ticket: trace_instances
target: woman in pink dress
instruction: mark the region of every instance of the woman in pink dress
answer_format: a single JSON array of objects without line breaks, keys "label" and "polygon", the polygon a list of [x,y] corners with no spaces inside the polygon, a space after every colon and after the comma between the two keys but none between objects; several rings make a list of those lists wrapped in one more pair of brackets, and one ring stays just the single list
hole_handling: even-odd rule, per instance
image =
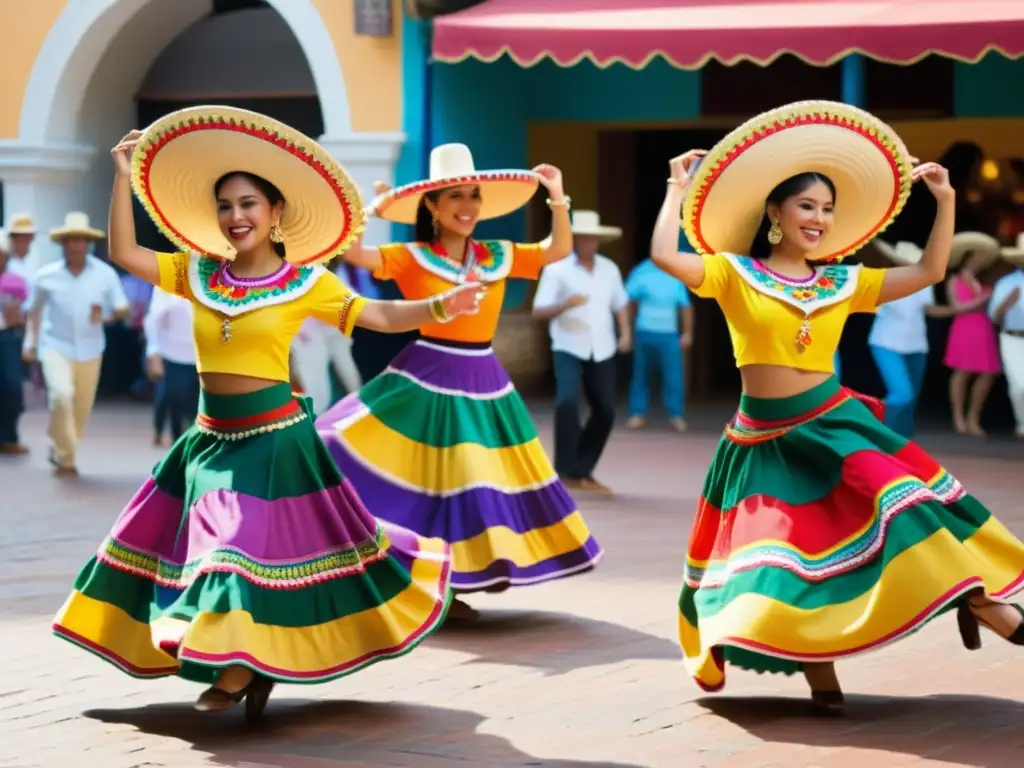
[{"label": "woman in pink dress", "polygon": [[[944,362],[953,372],[949,381],[949,391],[955,429],[957,433],[981,436],[985,434],[979,423],[982,411],[995,379],[1002,371],[996,330],[985,310],[993,290],[979,281],[980,273],[995,262],[1000,252],[998,240],[980,233],[966,232],[955,235],[950,257],[950,268],[960,264],[959,271],[948,278],[946,288],[947,300],[956,316],[951,325]],[[968,406],[968,387],[970,383],[970,394]]]}]

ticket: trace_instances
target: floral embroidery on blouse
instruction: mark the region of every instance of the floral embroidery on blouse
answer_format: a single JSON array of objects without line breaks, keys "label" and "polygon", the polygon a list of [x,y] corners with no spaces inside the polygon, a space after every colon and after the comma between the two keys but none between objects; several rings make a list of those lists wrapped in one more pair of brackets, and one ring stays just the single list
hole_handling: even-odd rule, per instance
[{"label": "floral embroidery on blouse", "polygon": [[758,261],[749,257],[726,254],[728,258],[746,282],[761,293],[777,299],[808,314],[818,309],[842,302],[852,297],[859,273],[858,268],[837,264],[816,266],[812,275],[804,279],[793,278],[771,271]]},{"label": "floral embroidery on blouse", "polygon": [[286,303],[308,292],[323,272],[323,267],[309,266],[298,267],[286,262],[274,273],[260,278],[240,278],[231,274],[229,263],[219,259],[195,254],[191,259],[189,279],[192,290],[197,300],[204,305],[225,315],[234,316],[259,308]]},{"label": "floral embroidery on blouse", "polygon": [[453,283],[457,283],[470,279],[480,282],[489,283],[497,282],[507,277],[512,265],[513,247],[511,242],[499,240],[471,241],[470,246],[472,250],[472,267],[466,272],[466,265],[450,257],[440,243],[407,243],[407,248],[419,266],[435,275]]}]

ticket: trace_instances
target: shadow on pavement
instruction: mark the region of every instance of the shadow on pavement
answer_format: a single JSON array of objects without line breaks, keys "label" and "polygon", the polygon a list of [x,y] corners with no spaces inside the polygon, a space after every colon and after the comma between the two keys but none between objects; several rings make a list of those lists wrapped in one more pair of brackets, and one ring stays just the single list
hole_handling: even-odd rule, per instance
[{"label": "shadow on pavement", "polygon": [[822,748],[873,750],[942,761],[946,765],[963,764],[982,768],[1020,765],[1024,739],[1024,703],[1009,699],[967,695],[887,696],[847,694],[845,712],[839,716],[822,715],[814,710],[808,698],[720,697],[699,699],[697,703],[712,713],[724,718],[765,742],[801,745]]},{"label": "shadow on pavement", "polygon": [[639,768],[643,766],[618,763],[547,759],[522,753],[503,738],[476,732],[485,719],[475,712],[414,705],[345,701],[315,703],[273,698],[259,726],[246,726],[240,707],[227,713],[210,715],[193,712],[190,705],[157,705],[133,709],[88,711],[84,716],[104,722],[131,725],[144,732],[192,743],[194,751],[208,753],[221,765],[239,768],[355,768],[359,766],[378,768],[430,768],[480,766],[525,766],[551,768]]},{"label": "shadow on pavement", "polygon": [[470,624],[447,623],[426,642],[430,645],[471,654],[475,657],[466,664],[483,663],[529,667],[550,675],[564,674],[580,668],[616,664],[632,660],[662,660],[681,661],[681,652],[676,643],[661,637],[612,623],[568,614],[535,611],[483,610],[478,621]]}]

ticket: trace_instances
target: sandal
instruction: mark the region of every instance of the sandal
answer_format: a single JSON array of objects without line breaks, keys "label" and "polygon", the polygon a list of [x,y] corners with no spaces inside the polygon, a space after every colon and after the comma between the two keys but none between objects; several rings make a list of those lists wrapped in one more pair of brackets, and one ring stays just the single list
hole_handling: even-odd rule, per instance
[{"label": "sandal", "polygon": [[1004,635],[982,617],[979,613],[987,608],[1004,604],[989,600],[982,603],[975,603],[968,599],[961,603],[957,611],[958,626],[963,644],[969,650],[976,650],[981,647],[980,626],[983,626],[1012,644],[1017,645],[1024,645],[1024,608],[1015,604],[1010,604],[1020,615],[1021,621],[1009,635]]},{"label": "sandal", "polygon": [[246,720],[251,721],[260,719],[267,704],[274,684],[269,678],[254,674],[249,683],[239,691],[229,692],[214,685],[203,692],[198,698],[194,705],[195,710],[201,712],[217,712],[226,710],[231,708],[244,700],[246,704],[245,711]]}]

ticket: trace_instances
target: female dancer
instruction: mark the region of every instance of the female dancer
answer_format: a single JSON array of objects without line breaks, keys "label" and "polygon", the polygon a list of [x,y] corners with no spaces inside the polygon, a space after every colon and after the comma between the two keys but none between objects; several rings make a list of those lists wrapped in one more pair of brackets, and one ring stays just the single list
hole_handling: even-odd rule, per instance
[{"label": "female dancer", "polygon": [[952,268],[961,264],[959,272],[948,279],[946,289],[947,300],[956,314],[950,329],[944,362],[952,371],[949,382],[949,392],[955,430],[959,434],[984,436],[985,432],[980,425],[981,414],[994,382],[1002,370],[996,330],[987,313],[987,307],[993,290],[980,282],[979,275],[997,259],[1000,253],[1000,243],[995,239],[979,232],[958,233],[954,238],[950,258]]},{"label": "female dancer", "polygon": [[[353,293],[317,263],[345,250],[362,230],[362,211],[358,193],[340,166],[310,139],[261,115],[228,107],[199,107],[170,114],[142,133],[132,132],[112,150],[116,172],[110,211],[110,256],[133,274],[192,303],[202,391],[198,421],[176,442],[123,512],[96,556],[86,565],[54,623],[55,632],[138,677],[179,676],[212,685],[196,701],[199,711],[222,710],[245,699],[248,716],[261,714],[274,682],[322,683],[411,650],[443,620],[449,593],[450,552],[447,545],[374,520],[338,470],[313,429],[309,403],[294,397],[289,385],[288,352],[293,335],[308,316],[332,323],[349,335],[356,324],[386,332],[408,331],[430,321],[475,311],[479,287],[467,285],[420,302],[372,302]],[[132,188],[164,234],[186,252],[160,255],[137,245],[132,212]]]},{"label": "female dancer", "polygon": [[[394,279],[405,298],[421,298],[473,278],[488,288],[479,315],[425,325],[421,339],[406,347],[383,374],[318,418],[317,425],[335,460],[376,515],[426,536],[441,538],[452,545],[453,566],[452,587],[455,592],[501,591],[510,586],[538,583],[591,569],[603,554],[547,458],[525,406],[491,348],[508,277],[537,280],[542,267],[567,255],[572,246],[569,199],[563,194],[561,172],[547,164],[530,171],[476,171],[468,147],[459,144],[436,147],[431,154],[431,179],[385,192],[370,206],[385,220],[415,224],[417,242],[353,249],[344,256],[349,262],[372,270],[378,279]],[[554,221],[549,244],[523,245],[502,241],[475,241],[470,238],[478,221],[508,214],[529,202],[539,182],[545,186]],[[476,611],[455,599],[450,615],[457,619],[475,619]]]},{"label": "female dancer", "polygon": [[[921,290],[878,307],[868,341],[869,347],[886,389],[885,408],[885,424],[894,431],[908,438],[913,437],[918,399],[923,385],[929,350],[927,317],[951,317],[954,311],[949,305],[936,305],[933,285],[929,285]],[[893,246],[876,238],[874,246],[896,266],[919,264],[924,250],[910,242],[900,242]]]},{"label": "female dancer", "polygon": [[[1019,590],[1024,580],[1024,547],[922,449],[885,427],[874,414],[877,404],[840,387],[832,372],[835,346],[850,312],[867,312],[942,280],[952,235],[954,198],[945,169],[931,162],[914,170],[935,196],[939,209],[921,262],[887,270],[837,264],[889,224],[909,195],[912,173],[904,148],[890,128],[862,111],[831,102],[801,102],[758,116],[731,133],[694,168],[697,151],[671,160],[669,185],[652,241],[653,258],[702,297],[716,298],[727,319],[744,388],[738,412],[727,427],[705,481],[689,544],[679,610],[679,636],[688,669],[703,689],[723,688],[726,663],[762,672],[805,673],[817,706],[838,712],[844,701],[832,662],[901,638],[955,605],[965,646],[979,648],[979,621],[1016,644],[1024,644],[1023,611],[997,601]],[[684,228],[703,256],[676,252],[681,208]]]}]

